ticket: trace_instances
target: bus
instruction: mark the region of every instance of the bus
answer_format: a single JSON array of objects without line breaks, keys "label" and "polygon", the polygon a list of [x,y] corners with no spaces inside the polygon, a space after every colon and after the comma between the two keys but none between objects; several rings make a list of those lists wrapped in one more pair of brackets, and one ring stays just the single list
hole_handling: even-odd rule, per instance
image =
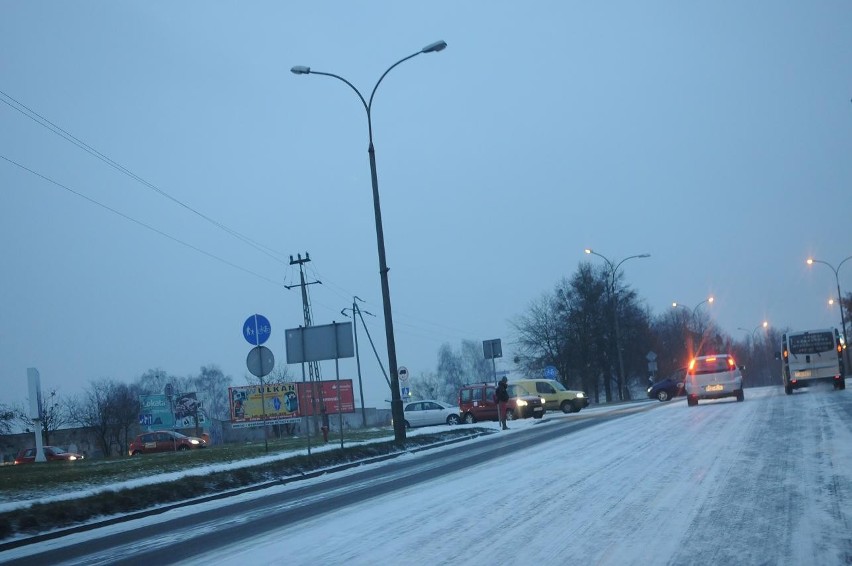
[{"label": "bus", "polygon": [[789,396],[796,388],[805,387],[817,382],[831,382],[836,390],[845,390],[845,374],[842,356],[844,347],[837,329],[831,328],[815,330],[788,332],[782,335],[782,377],[785,393]]}]

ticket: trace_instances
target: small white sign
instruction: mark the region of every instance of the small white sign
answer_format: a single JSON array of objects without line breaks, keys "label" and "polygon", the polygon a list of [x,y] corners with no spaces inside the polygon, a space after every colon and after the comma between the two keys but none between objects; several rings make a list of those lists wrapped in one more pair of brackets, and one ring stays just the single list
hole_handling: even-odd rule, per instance
[{"label": "small white sign", "polygon": [[398,372],[399,380],[403,382],[407,381],[409,376],[409,374],[408,369],[404,366],[402,366],[398,368]]}]

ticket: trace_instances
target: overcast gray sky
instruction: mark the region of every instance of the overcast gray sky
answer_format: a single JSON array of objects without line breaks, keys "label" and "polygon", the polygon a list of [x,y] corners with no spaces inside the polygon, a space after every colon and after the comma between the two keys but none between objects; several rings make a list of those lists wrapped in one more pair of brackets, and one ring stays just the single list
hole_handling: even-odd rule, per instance
[{"label": "overcast gray sky", "polygon": [[[367,115],[353,91],[332,77],[291,75],[294,64],[344,76],[367,96],[387,66],[438,39],[446,40],[448,49],[408,60],[388,74],[375,96],[373,124],[399,363],[413,375],[434,371],[441,343],[502,338],[505,356],[497,369],[511,369],[511,320],[589,257],[582,252],[588,246],[616,262],[635,253],[653,255],[621,266],[629,283],[655,314],[677,301],[693,306],[712,294],[711,317],[737,339],[765,319],[775,326],[820,327],[839,324],[834,273],[827,266],[805,266],[809,255],[836,265],[852,253],[852,178],[852,4],[846,1],[784,2],[298,2],[6,2],[0,3],[0,265],[0,401],[18,403],[26,398],[26,367],[38,367],[43,387],[74,395],[102,376],[129,381],[151,368],[185,376],[213,363],[242,385],[248,348],[241,327],[248,315],[262,313],[273,323],[270,345],[279,363],[285,363],[284,330],[302,324],[302,304],[290,255],[309,253],[308,278],[315,325],[345,320],[339,312],[359,296],[383,359],[385,342],[367,143]],[[383,407],[388,389],[362,332],[360,342],[367,405]],[[844,292],[852,291],[852,260],[839,271]],[[355,378],[355,360],[341,361],[341,378]],[[65,139],[39,123],[30,110],[63,130]],[[334,366],[323,364],[323,376],[334,377]]]}]

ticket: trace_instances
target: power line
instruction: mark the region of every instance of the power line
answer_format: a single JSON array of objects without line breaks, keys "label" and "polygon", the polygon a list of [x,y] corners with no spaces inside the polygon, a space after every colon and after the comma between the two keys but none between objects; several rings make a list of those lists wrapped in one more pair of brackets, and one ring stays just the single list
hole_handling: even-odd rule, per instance
[{"label": "power line", "polygon": [[0,94],[7,99],[0,98],[2,102],[45,128],[105,163],[116,170],[126,175],[219,228],[282,264],[286,263],[280,253],[232,229],[172,196],[152,183],[139,176],[49,120],[36,112],[0,89]]},{"label": "power line", "polygon": [[17,167],[73,194],[85,200],[136,224],[195,251],[244,272],[271,283],[277,286],[282,286],[280,283],[222,258],[186,242],[164,232],[130,216],[95,200],[73,189],[0,154],[0,158]]}]

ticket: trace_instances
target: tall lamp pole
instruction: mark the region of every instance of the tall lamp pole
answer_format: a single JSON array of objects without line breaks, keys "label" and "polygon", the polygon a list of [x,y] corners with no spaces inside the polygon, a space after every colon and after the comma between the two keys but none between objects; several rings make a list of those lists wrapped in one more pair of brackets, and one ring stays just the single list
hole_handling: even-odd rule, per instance
[{"label": "tall lamp pole", "polygon": [[618,300],[616,290],[616,280],[617,272],[621,265],[630,259],[639,258],[649,258],[650,254],[641,254],[629,256],[625,258],[615,265],[607,257],[588,248],[586,248],[584,253],[598,256],[606,262],[609,268],[611,278],[609,288],[610,294],[613,304],[613,310],[615,337],[617,357],[619,365],[618,386],[619,400],[625,400],[625,385],[623,356],[621,351],[619,322],[618,311]]},{"label": "tall lamp pole", "polygon": [[844,370],[848,373],[850,367],[848,361],[848,347],[844,309],[839,279],[839,270],[846,261],[852,259],[851,255],[840,262],[836,268],[828,262],[811,258],[808,258],[806,262],[809,266],[815,263],[821,263],[831,268],[835,275],[841,318],[841,332],[844,344],[844,355],[845,365]]},{"label": "tall lamp pole", "polygon": [[391,405],[395,442],[399,444],[405,441],[406,435],[403,409],[399,386],[398,372],[388,278],[388,269],[386,259],[378,186],[371,114],[373,99],[380,84],[387,74],[398,65],[420,54],[438,52],[446,48],[447,44],[443,41],[437,41],[408,56],[401,59],[389,67],[380,77],[373,89],[368,102],[354,85],[344,78],[336,74],[316,71],[306,66],[293,66],[291,72],[298,75],[316,74],[331,77],[341,81],[347,85],[356,93],[363,105],[367,114],[369,141],[368,149],[372,186],[379,262],[387,344],[391,389]]}]

